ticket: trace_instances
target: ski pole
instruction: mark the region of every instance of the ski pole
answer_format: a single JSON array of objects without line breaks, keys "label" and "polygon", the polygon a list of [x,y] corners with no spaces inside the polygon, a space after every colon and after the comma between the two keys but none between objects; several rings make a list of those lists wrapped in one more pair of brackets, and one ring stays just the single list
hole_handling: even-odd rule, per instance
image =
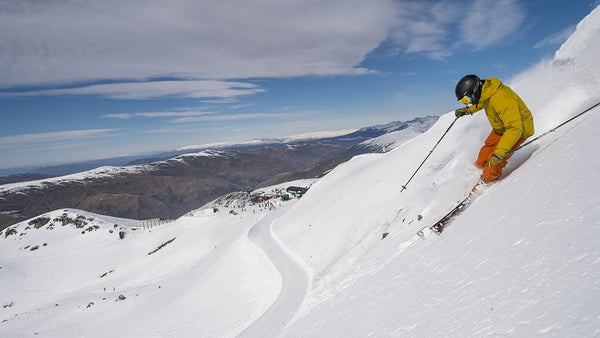
[{"label": "ski pole", "polygon": [[555,127],[549,130],[529,141],[510,151],[506,153],[505,157],[510,155],[521,149],[526,146],[539,139],[554,131],[564,125],[568,123],[586,113],[598,106],[600,105],[600,101],[592,106],[586,109],[580,113],[567,120]]},{"label": "ski pole", "polygon": [[442,136],[428,154],[416,170],[409,179],[403,186],[402,184],[402,190],[399,192],[403,192],[408,184],[413,178],[436,148],[452,127],[455,123],[458,120],[459,116],[457,116],[447,129]]}]

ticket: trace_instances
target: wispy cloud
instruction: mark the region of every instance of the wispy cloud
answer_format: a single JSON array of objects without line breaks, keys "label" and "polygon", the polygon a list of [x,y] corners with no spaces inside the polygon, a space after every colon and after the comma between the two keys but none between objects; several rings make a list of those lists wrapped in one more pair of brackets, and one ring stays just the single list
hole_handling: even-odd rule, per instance
[{"label": "wispy cloud", "polygon": [[134,82],[118,83],[91,85],[71,88],[49,89],[45,89],[29,91],[13,91],[0,94],[2,96],[43,96],[66,95],[92,95],[106,97],[114,99],[146,99],[166,97],[189,98],[229,98],[259,93],[265,90],[252,83],[224,81],[203,80],[186,81],[168,81]]},{"label": "wispy cloud", "polygon": [[168,128],[162,128],[150,130],[147,131],[147,133],[154,134],[170,134],[187,133],[193,131],[194,131],[194,129],[184,128],[176,128],[170,127]]},{"label": "wispy cloud", "polygon": [[391,33],[391,41],[402,51],[406,53],[423,53],[432,58],[438,59],[445,57],[450,54],[450,50],[446,46],[449,30],[449,18],[457,17],[458,11],[456,5],[452,2],[448,1],[436,2],[429,1],[423,2],[417,2],[403,1],[398,4],[398,16],[394,28]]},{"label": "wispy cloud", "polygon": [[398,3],[398,12],[397,19],[390,35],[390,42],[399,52],[424,54],[433,59],[443,59],[453,54],[460,48],[484,49],[496,45],[520,29],[525,17],[525,10],[515,0],[477,0],[466,2],[461,2],[453,0],[445,0],[441,1],[403,1]]},{"label": "wispy cloud", "polygon": [[[515,0],[432,1],[380,0],[335,0],[312,2],[296,0],[283,2],[252,0],[213,1],[209,0],[177,0],[167,3],[160,0],[137,1],[129,0],[109,0],[94,2],[22,0],[0,8],[0,39],[1,60],[0,65],[0,88],[8,89],[1,96],[46,95],[95,95],[116,99],[143,99],[165,97],[199,98],[232,102],[236,97],[264,92],[259,86],[238,79],[285,77],[316,75],[362,75],[376,71],[359,66],[365,57],[385,41],[391,42],[397,50],[407,53],[419,53],[435,59],[442,59],[456,52],[459,47],[483,49],[501,42],[519,30],[525,18],[524,8]],[[65,84],[92,83],[107,80],[117,82],[64,88]],[[46,86],[44,90],[19,91],[12,90],[29,86]],[[181,81],[161,81],[147,80],[166,78],[186,79]]]},{"label": "wispy cloud", "polygon": [[[2,55],[0,66],[0,87],[26,86],[120,79],[184,78],[189,79],[237,79],[315,75],[359,74],[371,71],[358,66],[365,56],[384,40],[394,20],[396,7],[393,0],[336,0],[309,2],[296,0],[283,2],[254,0],[215,1],[209,0],[176,0],[169,2],[158,0],[138,1],[126,0],[84,1],[44,1],[23,0],[0,6],[0,32],[0,48]],[[117,84],[100,87],[86,88],[83,92],[103,93],[117,98],[148,97],[148,89],[136,90],[132,85],[116,92]],[[125,90],[132,91],[131,95],[124,94]],[[191,97],[209,97],[203,94]]]},{"label": "wispy cloud", "polygon": [[140,113],[136,113],[135,116],[140,116],[152,118],[173,117],[180,117],[201,116],[214,114],[213,112],[195,111],[186,111],[184,112],[154,112]]},{"label": "wispy cloud", "polygon": [[100,116],[101,118],[118,119],[128,119],[132,117],[134,115],[132,114],[120,113],[122,114],[108,114]]},{"label": "wispy cloud", "polygon": [[179,123],[184,123],[204,121],[230,121],[237,120],[260,119],[290,118],[293,117],[298,116],[303,113],[246,113],[244,114],[212,115],[208,116],[188,117],[183,117],[174,119],[170,122]]},{"label": "wispy cloud", "polygon": [[233,110],[246,108],[254,106],[254,104],[250,103],[246,104],[241,104],[229,106],[229,109]]},{"label": "wispy cloud", "polygon": [[226,98],[216,99],[203,100],[201,101],[205,103],[216,104],[227,104],[236,103],[240,101],[236,98],[230,97]]},{"label": "wispy cloud", "polygon": [[[168,122],[177,123],[206,122],[209,121],[231,121],[240,120],[263,119],[271,119],[290,118],[300,116],[306,116],[312,114],[317,114],[320,112],[314,111],[291,112],[269,113],[254,113],[232,114],[220,114],[215,112],[199,111],[171,111],[169,112],[148,112],[128,114],[108,114],[100,116],[102,118],[108,118],[125,119],[137,117],[154,118],[172,118]],[[177,129],[169,127],[154,130],[149,132],[156,133],[188,132],[181,129]]]},{"label": "wispy cloud", "polygon": [[39,152],[50,152],[54,153],[58,156],[57,152],[67,152],[71,153],[74,149],[81,151],[81,149],[87,149],[87,153],[95,154],[89,149],[95,149],[91,147],[93,147],[104,142],[104,140],[100,139],[90,139],[88,140],[80,140],[76,142],[68,142],[64,141],[62,142],[42,143],[28,144],[27,146],[19,147],[19,153],[24,154],[31,154],[28,156],[39,156]]},{"label": "wispy cloud", "polygon": [[542,48],[548,46],[555,46],[560,45],[565,42],[568,38],[570,36],[574,33],[576,29],[576,24],[561,31],[551,35],[543,40],[535,44],[534,48]]},{"label": "wispy cloud", "polygon": [[477,50],[481,50],[497,43],[519,31],[525,18],[525,12],[521,5],[515,0],[479,0],[473,2],[472,5],[467,7],[467,12],[465,16],[468,20],[462,21],[462,42],[473,47]]},{"label": "wispy cloud", "polygon": [[109,114],[101,115],[100,118],[128,119],[136,117],[157,118],[187,117],[196,116],[201,116],[215,114],[214,112],[200,111],[169,111],[165,112],[145,112],[135,113],[113,114]]},{"label": "wispy cloud", "polygon": [[36,144],[44,144],[62,142],[80,141],[83,140],[105,137],[116,131],[115,129],[88,129],[86,130],[77,130],[54,132],[25,134],[0,137],[0,148],[4,148],[13,147],[17,145]]}]

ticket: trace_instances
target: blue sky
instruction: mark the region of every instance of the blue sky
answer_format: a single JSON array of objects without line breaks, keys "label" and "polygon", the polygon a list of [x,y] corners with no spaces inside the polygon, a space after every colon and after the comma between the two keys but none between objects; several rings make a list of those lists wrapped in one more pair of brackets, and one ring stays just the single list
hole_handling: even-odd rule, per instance
[{"label": "blue sky", "polygon": [[169,150],[193,145],[351,129],[432,114],[440,115],[458,107],[453,92],[457,80],[470,73],[507,80],[553,54],[599,1],[495,0],[451,1],[347,0],[248,0],[214,1],[205,0],[139,1],[0,0],[0,169],[53,164]]}]

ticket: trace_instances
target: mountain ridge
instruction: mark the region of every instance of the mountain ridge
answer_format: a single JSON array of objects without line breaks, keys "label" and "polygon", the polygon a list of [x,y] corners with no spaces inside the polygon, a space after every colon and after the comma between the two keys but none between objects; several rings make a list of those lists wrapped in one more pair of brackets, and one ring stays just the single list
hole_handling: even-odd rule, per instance
[{"label": "mountain ridge", "polygon": [[340,145],[352,145],[357,141],[362,141],[391,132],[402,130],[414,124],[423,123],[423,120],[431,120],[439,117],[430,115],[425,117],[417,117],[409,121],[394,121],[387,124],[361,128],[357,130],[345,131],[335,133],[315,133],[304,135],[276,138],[252,140],[244,142],[226,142],[217,144],[197,145],[187,146],[168,151],[148,154],[124,156],[70,163],[52,165],[33,168],[0,169],[0,182],[7,182],[14,183],[23,181],[28,175],[32,176],[36,175],[50,177],[64,176],[105,166],[121,166],[138,165],[167,160],[191,152],[198,152],[204,150],[240,150],[288,144],[319,143],[332,143]]},{"label": "mountain ridge", "polygon": [[27,182],[19,182],[0,185],[0,230],[14,223],[54,209],[67,208],[83,209],[101,214],[134,219],[147,219],[154,218],[171,219],[179,217],[188,211],[197,208],[211,200],[232,191],[249,190],[286,181],[321,176],[339,164],[360,153],[384,151],[390,145],[363,147],[358,143],[374,135],[384,135],[393,129],[398,139],[414,136],[415,130],[423,130],[438,119],[434,116],[389,124],[384,128],[374,128],[366,133],[358,131],[347,135],[321,139],[299,140],[283,144],[273,143],[237,148],[217,149],[187,149],[185,153],[163,160],[119,167],[105,166],[79,173]]}]

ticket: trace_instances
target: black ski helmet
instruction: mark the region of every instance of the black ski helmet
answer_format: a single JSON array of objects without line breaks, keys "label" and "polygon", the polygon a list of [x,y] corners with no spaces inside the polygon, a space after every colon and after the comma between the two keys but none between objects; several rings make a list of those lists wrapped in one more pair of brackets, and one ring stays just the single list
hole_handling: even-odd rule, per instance
[{"label": "black ski helmet", "polygon": [[455,92],[457,100],[461,100],[465,96],[471,97],[473,104],[477,104],[479,101],[481,93],[481,89],[483,82],[478,76],[471,74],[463,77],[456,85]]}]

